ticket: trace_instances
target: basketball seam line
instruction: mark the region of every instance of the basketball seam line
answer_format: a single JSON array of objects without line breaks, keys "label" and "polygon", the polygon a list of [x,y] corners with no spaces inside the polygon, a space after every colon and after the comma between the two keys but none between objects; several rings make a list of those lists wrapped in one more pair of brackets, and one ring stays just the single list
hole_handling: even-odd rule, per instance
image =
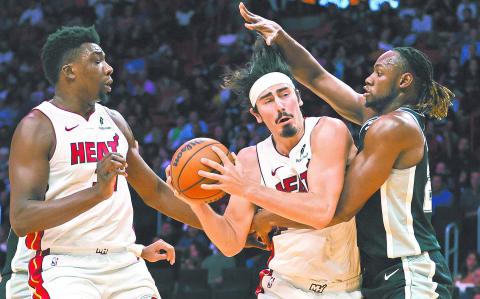
[{"label": "basketball seam line", "polygon": [[179,173],[176,182],[177,180],[177,184],[176,184],[179,190],[179,180],[183,171],[185,167],[195,154],[199,152],[201,150],[210,145],[217,144],[221,144],[218,142],[215,143],[211,143],[206,145],[202,147],[196,151],[191,155],[190,156],[184,164]]}]

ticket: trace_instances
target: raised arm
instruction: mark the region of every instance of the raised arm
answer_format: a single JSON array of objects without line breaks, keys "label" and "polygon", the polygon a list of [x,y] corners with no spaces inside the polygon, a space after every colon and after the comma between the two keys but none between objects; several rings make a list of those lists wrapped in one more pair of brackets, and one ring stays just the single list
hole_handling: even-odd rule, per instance
[{"label": "raised arm", "polygon": [[124,134],[129,143],[129,147],[127,155],[127,160],[128,166],[127,171],[128,175],[127,180],[128,182],[140,196],[146,204],[165,215],[188,225],[201,229],[201,225],[198,219],[188,205],[176,197],[164,181],[159,177],[155,173],[146,163],[140,155],[132,132],[125,119],[117,112],[113,110],[109,110],[109,114],[115,122],[119,128]]},{"label": "raised arm", "polygon": [[268,45],[275,44],[279,47],[291,69],[295,79],[308,88],[317,95],[323,99],[337,111],[341,115],[347,119],[355,123],[360,124],[371,116],[372,111],[364,107],[364,96],[356,92],[349,86],[324,69],[312,55],[307,50],[284,31],[281,26],[274,22],[254,14],[247,10],[243,3],[239,4],[240,13],[246,22],[245,27],[250,30],[255,30],[263,36]]},{"label": "raised arm", "polygon": [[97,165],[97,185],[56,200],[45,201],[49,174],[49,160],[55,148],[55,133],[50,121],[41,111],[33,110],[18,124],[12,139],[9,163],[9,176],[11,187],[10,221],[13,229],[18,236],[24,236],[29,233],[40,231],[61,225],[88,210],[104,200],[109,198],[113,193],[116,175],[125,175],[123,168],[125,164],[125,159],[119,155],[111,154],[105,156]]}]

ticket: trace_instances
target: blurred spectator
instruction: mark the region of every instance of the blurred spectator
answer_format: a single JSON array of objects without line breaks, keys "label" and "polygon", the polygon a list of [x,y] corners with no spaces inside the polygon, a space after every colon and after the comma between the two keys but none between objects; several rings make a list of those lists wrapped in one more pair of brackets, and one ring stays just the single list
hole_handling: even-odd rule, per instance
[{"label": "blurred spectator", "polygon": [[212,253],[203,260],[201,264],[201,268],[208,270],[208,283],[212,289],[218,288],[218,286],[221,286],[223,280],[222,273],[223,269],[234,268],[235,266],[235,259],[231,257],[226,257],[212,244],[210,247]]},{"label": "blurred spectator", "polygon": [[432,176],[432,204],[433,214],[435,214],[436,209],[440,207],[452,208],[454,203],[454,198],[453,193],[449,190],[445,184],[443,176],[437,174]]},{"label": "blurred spectator", "polygon": [[477,210],[480,206],[480,170],[475,170],[470,173],[470,186],[462,190],[460,197],[460,206],[466,218],[467,217],[472,217],[476,216]]},{"label": "blurred spectator", "polygon": [[469,18],[475,19],[477,16],[477,3],[476,1],[468,0],[461,0],[461,3],[457,6],[456,15],[459,21],[464,22],[466,19],[466,15],[467,13]]},{"label": "blurred spectator", "polygon": [[153,239],[153,242],[159,239],[161,239],[165,241],[170,244],[176,244],[177,242],[178,236],[178,232],[177,232],[175,227],[170,223],[172,222],[164,221],[162,225],[161,232],[158,236]]},{"label": "blurred spectator", "polygon": [[480,299],[480,267],[476,267],[473,272],[472,275],[473,287],[467,287],[464,292],[461,292],[460,297],[460,299]]},{"label": "blurred spectator", "polygon": [[202,261],[205,257],[204,251],[204,247],[199,244],[196,242],[192,242],[182,256],[181,269],[187,269],[191,270],[196,269],[200,269]]},{"label": "blurred spectator", "polygon": [[188,122],[184,125],[180,133],[179,140],[180,138],[180,144],[181,144],[186,141],[196,137],[200,137],[206,135],[208,132],[208,126],[204,120],[199,119],[199,116],[197,111],[191,111],[189,114]]},{"label": "blurred spectator", "polygon": [[31,25],[33,26],[38,25],[43,21],[43,13],[42,8],[40,3],[36,1],[29,1],[30,3],[29,7],[25,10],[24,10],[19,19],[19,24],[22,24],[27,22]]},{"label": "blurred spectator", "polygon": [[170,150],[174,151],[182,144],[181,133],[184,128],[185,124],[185,119],[183,116],[179,116],[176,120],[176,126],[169,129],[167,140],[167,145]]},{"label": "blurred spectator", "polygon": [[469,284],[469,286],[473,286],[474,281],[473,274],[475,269],[479,266],[478,262],[478,254],[474,251],[470,251],[467,255],[463,263],[462,262],[460,277],[458,281],[465,284]]},{"label": "blurred spectator", "polygon": [[433,28],[433,24],[431,15],[427,14],[425,11],[421,10],[417,10],[415,16],[412,20],[411,27],[413,32],[418,33],[420,33],[431,32]]},{"label": "blurred spectator", "polygon": [[205,251],[208,249],[210,243],[206,236],[205,237],[204,233],[197,229],[189,226],[184,225],[186,226],[186,234],[182,234],[176,245],[176,249],[185,251],[189,249],[192,244],[195,243],[197,247],[202,247],[198,249],[200,250]]}]

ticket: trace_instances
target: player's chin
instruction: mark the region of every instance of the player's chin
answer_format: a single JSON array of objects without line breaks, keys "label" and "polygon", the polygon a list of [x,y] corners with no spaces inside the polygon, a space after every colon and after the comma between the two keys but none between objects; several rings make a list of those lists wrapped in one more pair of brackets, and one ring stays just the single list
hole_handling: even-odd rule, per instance
[{"label": "player's chin", "polygon": [[104,84],[103,87],[103,93],[104,93],[106,94],[111,92],[112,91],[112,87],[110,85]]}]

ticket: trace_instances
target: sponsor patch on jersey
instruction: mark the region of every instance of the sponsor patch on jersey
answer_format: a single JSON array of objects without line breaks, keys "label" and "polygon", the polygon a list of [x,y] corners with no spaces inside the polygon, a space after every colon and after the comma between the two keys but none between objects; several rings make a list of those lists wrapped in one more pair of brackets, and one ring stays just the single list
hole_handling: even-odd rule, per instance
[{"label": "sponsor patch on jersey", "polygon": [[309,286],[309,290],[319,294],[322,294],[327,286],[329,285],[325,284],[318,284],[312,283],[310,287]]}]

